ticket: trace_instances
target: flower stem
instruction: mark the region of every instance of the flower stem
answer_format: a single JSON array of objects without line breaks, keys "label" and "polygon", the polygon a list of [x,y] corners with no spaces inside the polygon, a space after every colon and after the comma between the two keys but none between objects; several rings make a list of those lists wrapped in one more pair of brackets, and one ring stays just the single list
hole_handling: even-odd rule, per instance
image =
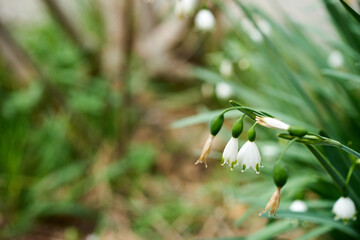
[{"label": "flower stem", "polygon": [[284,149],[279,158],[279,161],[281,161],[284,155],[290,146],[291,145],[297,140],[300,138],[296,137],[294,139],[290,140]]},{"label": "flower stem", "polygon": [[342,144],[338,147],[341,149],[349,153],[354,156],[358,159],[360,158],[360,153],[359,153],[356,151]]},{"label": "flower stem", "polygon": [[346,197],[348,194],[348,188],[351,177],[354,170],[357,164],[360,164],[360,160],[359,159],[356,161],[354,161],[349,169],[345,183],[344,188],[344,196]]}]

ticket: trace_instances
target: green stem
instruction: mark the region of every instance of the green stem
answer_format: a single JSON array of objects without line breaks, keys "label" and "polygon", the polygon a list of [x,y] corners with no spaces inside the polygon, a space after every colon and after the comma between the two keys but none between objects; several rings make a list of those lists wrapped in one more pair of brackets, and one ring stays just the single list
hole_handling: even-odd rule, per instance
[{"label": "green stem", "polygon": [[360,158],[360,153],[359,153],[356,151],[342,144],[338,147],[341,149],[349,153],[354,156],[358,159]]},{"label": "green stem", "polygon": [[348,188],[351,177],[354,170],[356,166],[356,165],[360,163],[359,161],[354,161],[349,169],[345,183],[344,190],[344,196],[346,197],[348,194]]},{"label": "green stem", "polygon": [[279,161],[281,161],[284,155],[290,146],[291,145],[299,138],[297,137],[293,139],[288,142],[288,143],[281,154],[279,158]]},{"label": "green stem", "polygon": [[[324,137],[313,133],[308,133],[308,134],[301,138],[297,138],[297,141],[304,144],[308,145],[309,144],[331,146],[336,147],[352,155],[358,159],[360,159],[360,153],[331,138]],[[291,136],[290,134],[282,134],[284,133],[277,135],[281,138],[287,139],[288,140],[292,140],[296,138],[295,136]],[[317,138],[312,138],[309,136],[314,136]]]}]

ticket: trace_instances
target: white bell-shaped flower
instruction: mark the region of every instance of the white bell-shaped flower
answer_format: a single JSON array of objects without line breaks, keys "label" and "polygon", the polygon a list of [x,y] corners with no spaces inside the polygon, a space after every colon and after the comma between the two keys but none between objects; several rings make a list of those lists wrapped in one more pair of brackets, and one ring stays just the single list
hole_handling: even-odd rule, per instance
[{"label": "white bell-shaped flower", "polygon": [[356,220],[356,210],[354,202],[348,197],[340,197],[335,203],[333,207],[332,211],[335,215],[335,220],[341,219],[345,221],[346,221],[350,219]]},{"label": "white bell-shaped flower", "polygon": [[261,166],[261,158],[260,153],[257,146],[255,142],[249,141],[247,141],[241,148],[237,155],[237,164],[235,165],[241,165],[239,166],[243,169],[241,170],[244,171],[251,167],[253,169],[254,169],[257,174],[260,174],[259,169]]},{"label": "white bell-shaped flower", "polygon": [[199,30],[206,31],[210,31],[214,28],[215,24],[215,18],[211,11],[207,9],[201,9],[197,14],[195,18],[195,25]]},{"label": "white bell-shaped flower", "polygon": [[237,163],[238,142],[238,139],[233,137],[231,137],[231,138],[228,142],[224,150],[222,157],[222,166],[226,164],[229,164],[231,168],[231,170],[233,170],[233,166]]},{"label": "white bell-shaped flower", "polygon": [[289,208],[291,210],[289,211],[296,212],[306,212],[308,208],[307,207],[306,203],[304,201],[298,200],[294,200],[291,204]]}]

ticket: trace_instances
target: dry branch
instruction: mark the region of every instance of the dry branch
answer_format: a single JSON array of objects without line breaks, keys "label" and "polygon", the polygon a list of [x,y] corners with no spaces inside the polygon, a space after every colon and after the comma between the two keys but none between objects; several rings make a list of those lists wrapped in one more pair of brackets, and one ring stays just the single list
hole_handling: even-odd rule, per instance
[{"label": "dry branch", "polygon": [[1,56],[8,65],[12,71],[17,77],[20,81],[20,83],[26,85],[34,79],[38,74],[37,68],[28,55],[18,43],[13,39],[11,35],[6,28],[4,24],[0,20],[0,52]]}]

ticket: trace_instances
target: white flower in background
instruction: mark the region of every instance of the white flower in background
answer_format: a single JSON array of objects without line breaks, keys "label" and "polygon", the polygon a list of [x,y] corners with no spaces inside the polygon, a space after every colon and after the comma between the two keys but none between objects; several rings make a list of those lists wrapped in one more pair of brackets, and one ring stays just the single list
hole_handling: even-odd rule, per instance
[{"label": "white flower in background", "polygon": [[261,19],[257,21],[257,24],[259,28],[265,35],[269,36],[271,33],[271,25],[266,21],[262,19]]},{"label": "white flower in background", "polygon": [[251,167],[253,169],[254,169],[257,174],[260,174],[259,169],[261,166],[261,157],[258,149],[255,143],[256,142],[247,141],[241,148],[237,156],[237,164],[235,165],[240,165],[241,169],[242,167],[242,172],[246,170]]},{"label": "white flower in background", "polygon": [[232,75],[233,69],[232,62],[229,60],[226,59],[222,60],[222,61],[220,65],[220,72],[222,76],[226,77],[230,77]]},{"label": "white flower in background", "polygon": [[233,92],[232,88],[229,83],[224,82],[220,82],[216,84],[215,88],[215,92],[216,96],[220,99],[226,99],[230,98],[233,94]]},{"label": "white flower in background", "polygon": [[340,51],[336,50],[333,50],[329,55],[327,59],[328,65],[333,68],[338,68],[342,67],[344,63],[344,59],[343,55]]},{"label": "white flower in background", "polygon": [[231,137],[226,146],[223,152],[222,159],[222,166],[226,164],[229,164],[231,168],[231,170],[233,170],[233,166],[235,165],[237,160],[238,146],[238,139],[233,137]]},{"label": "white flower in background", "polygon": [[258,117],[257,115],[256,120],[256,122],[261,125],[266,127],[271,128],[282,130],[286,130],[287,131],[290,127],[291,126],[275,118],[269,117]]},{"label": "white flower in background", "polygon": [[289,211],[296,212],[306,212],[308,210],[307,206],[304,201],[298,200],[294,200],[291,204],[289,208],[291,210]]},{"label": "white flower in background", "polygon": [[182,18],[186,16],[189,16],[194,13],[198,2],[197,0],[179,0],[176,2],[175,11],[176,13],[179,18]]},{"label": "white flower in background", "polygon": [[335,220],[341,219],[345,221],[351,219],[355,220],[356,218],[356,211],[354,202],[348,197],[340,197],[335,203],[333,207],[332,211],[335,215]]},{"label": "white flower in background", "polygon": [[214,28],[215,22],[215,18],[211,11],[210,11],[207,9],[201,9],[197,14],[195,18],[195,25],[197,29],[204,31],[210,31]]}]

